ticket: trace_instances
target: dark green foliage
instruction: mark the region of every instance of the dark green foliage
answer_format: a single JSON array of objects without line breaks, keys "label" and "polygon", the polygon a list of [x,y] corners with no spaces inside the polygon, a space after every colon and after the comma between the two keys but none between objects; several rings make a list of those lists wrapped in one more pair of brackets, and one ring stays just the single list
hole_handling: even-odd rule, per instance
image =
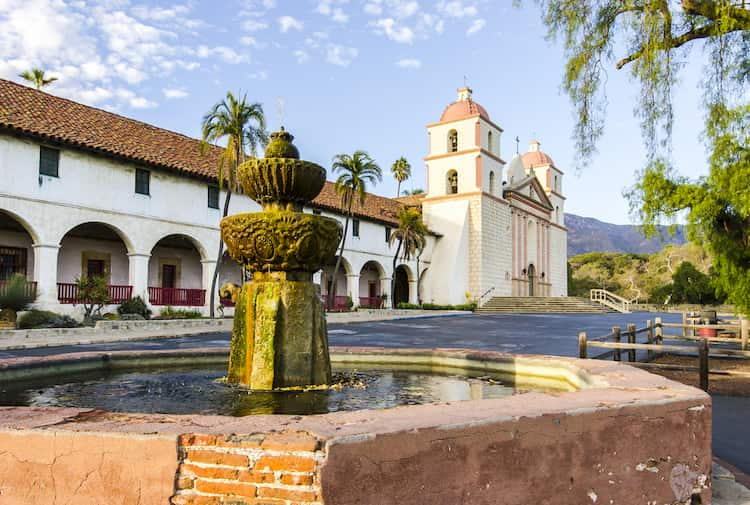
[{"label": "dark green foliage", "polygon": [[423,303],[422,305],[413,304],[404,302],[402,302],[397,305],[397,309],[405,309],[438,310],[453,310],[474,311],[477,307],[476,303],[470,303],[454,305],[446,304]]},{"label": "dark green foliage", "polygon": [[143,316],[144,319],[150,319],[152,312],[145,302],[140,296],[137,296],[124,301],[116,308],[119,315],[130,314],[137,314]]},{"label": "dark green foliage", "polygon": [[32,310],[23,314],[18,321],[18,328],[23,329],[63,328],[75,328],[81,325],[71,317],[66,315],[63,315],[48,311],[36,310]]},{"label": "dark green foliage", "polygon": [[109,291],[107,281],[103,277],[97,276],[89,276],[75,279],[78,290],[78,297],[84,308],[84,322],[92,322],[92,315],[100,316],[100,312],[102,307],[110,302]]},{"label": "dark green foliage", "polygon": [[203,317],[201,313],[198,311],[193,310],[175,309],[171,307],[167,307],[161,311],[159,315],[156,319],[199,319]]},{"label": "dark green foliage", "polygon": [[653,294],[654,301],[670,299],[670,303],[678,304],[683,303],[707,305],[714,305],[724,303],[724,296],[717,296],[717,291],[715,285],[715,281],[712,277],[701,272],[690,262],[683,262],[678,267],[672,276],[673,282],[670,284],[662,286],[656,289]]},{"label": "dark green foliage", "polygon": [[24,310],[34,301],[34,297],[28,294],[27,287],[27,280],[25,275],[21,274],[14,274],[0,291],[0,309],[10,309],[16,312]]}]

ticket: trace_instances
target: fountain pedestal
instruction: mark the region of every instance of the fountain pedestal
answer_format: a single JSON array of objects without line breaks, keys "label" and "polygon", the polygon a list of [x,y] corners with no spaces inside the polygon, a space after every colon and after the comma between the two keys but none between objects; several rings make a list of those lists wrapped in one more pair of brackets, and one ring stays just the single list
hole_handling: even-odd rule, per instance
[{"label": "fountain pedestal", "polygon": [[327,340],[327,331],[324,308],[319,298],[318,289],[312,281],[312,274],[307,272],[254,272],[253,280],[244,285],[235,304],[235,323],[233,332],[228,374],[228,382],[245,384],[253,389],[266,390],[304,385],[329,384],[331,379],[331,372]]},{"label": "fountain pedestal", "polygon": [[291,135],[283,130],[272,134],[263,159],[250,160],[239,167],[239,178],[245,193],[263,206],[263,212],[232,215],[221,220],[221,233],[230,255],[252,274],[252,281],[245,283],[235,301],[235,317],[227,381],[260,390],[328,384],[331,378],[324,307],[311,275],[333,258],[342,234],[342,227],[336,220],[302,212],[303,206],[318,195],[325,183],[325,169],[313,163],[301,161]]}]

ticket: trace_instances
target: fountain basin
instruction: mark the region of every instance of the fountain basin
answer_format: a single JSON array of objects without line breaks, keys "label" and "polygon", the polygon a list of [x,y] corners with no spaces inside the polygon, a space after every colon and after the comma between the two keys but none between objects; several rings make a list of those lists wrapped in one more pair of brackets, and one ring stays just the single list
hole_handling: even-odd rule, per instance
[{"label": "fountain basin", "polygon": [[[87,409],[9,407],[0,409],[0,468],[0,487],[4,503],[74,502],[79,503],[250,503],[373,504],[470,503],[474,504],[585,503],[689,502],[694,493],[706,504],[710,498],[710,398],[703,392],[621,364],[598,361],[454,350],[331,349],[332,362],[359,367],[371,363],[458,368],[508,376],[515,384],[565,385],[565,391],[527,393],[498,399],[443,403],[309,416],[265,415],[236,418],[223,416],[123,414]],[[63,356],[0,360],[0,382],[31,374],[59,373],[54,370],[102,366],[102,352]],[[150,353],[111,353],[110,363],[162,360],[170,354],[179,359],[226,360],[226,351],[197,350]]]}]

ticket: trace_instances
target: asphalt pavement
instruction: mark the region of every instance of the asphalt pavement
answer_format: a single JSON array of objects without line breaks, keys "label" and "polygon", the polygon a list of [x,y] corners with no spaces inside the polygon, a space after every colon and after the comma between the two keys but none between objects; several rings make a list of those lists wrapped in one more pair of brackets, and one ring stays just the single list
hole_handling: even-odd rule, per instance
[{"label": "asphalt pavement", "polygon": [[[609,333],[613,326],[626,327],[628,323],[635,323],[638,328],[645,326],[646,320],[661,317],[664,322],[682,322],[679,314],[634,313],[630,314],[533,314],[467,315],[414,318],[387,321],[340,324],[329,324],[329,344],[335,346],[365,346],[431,348],[456,348],[488,350],[524,354],[546,354],[576,357],[578,350],[578,331],[586,331],[589,339]],[[750,398],[714,396],[713,416],[714,454],[737,467],[750,475],[750,437],[747,433],[747,420],[750,416]],[[33,356],[88,351],[105,351],[147,349],[153,350],[198,347],[228,347],[230,338],[229,332],[160,339],[6,351],[0,351],[0,359],[19,356]]]}]

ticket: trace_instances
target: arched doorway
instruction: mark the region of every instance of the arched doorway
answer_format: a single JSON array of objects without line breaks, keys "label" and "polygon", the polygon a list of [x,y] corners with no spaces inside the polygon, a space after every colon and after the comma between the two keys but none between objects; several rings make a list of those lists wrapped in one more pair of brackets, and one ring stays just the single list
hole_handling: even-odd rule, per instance
[{"label": "arched doorway", "polygon": [[34,252],[33,247],[34,239],[31,233],[21,221],[11,214],[0,210],[0,293],[4,288],[6,282],[16,275],[24,275],[27,280],[27,293],[35,298],[37,285],[34,281]]},{"label": "arched doorway", "polygon": [[393,299],[394,307],[398,307],[399,303],[409,303],[409,273],[407,267],[403,265],[398,265],[394,274],[395,278],[394,280]]},{"label": "arched doorway", "polygon": [[349,298],[347,288],[347,279],[352,271],[351,265],[346,258],[342,257],[340,267],[334,283],[334,273],[337,257],[336,255],[323,269],[321,275],[321,295],[327,311],[344,311],[349,310]]},{"label": "arched doorway", "polygon": [[381,308],[382,304],[381,295],[381,280],[384,276],[384,269],[378,262],[370,260],[366,262],[360,271],[359,282],[359,306],[365,308]]},{"label": "arched doorway", "polygon": [[173,234],[162,238],[152,248],[149,263],[148,285],[149,301],[153,306],[204,307],[206,300],[206,291],[203,286],[203,271],[201,262],[202,256],[198,246],[190,237],[179,234]]},{"label": "arched doorway", "polygon": [[88,222],[77,225],[67,232],[60,241],[57,275],[58,301],[63,304],[80,304],[76,279],[93,276],[102,277],[108,286],[108,293],[111,304],[118,304],[130,298],[132,294],[132,287],[129,283],[129,264],[127,238],[118,230],[111,225],[99,222]]},{"label": "arched doorway", "polygon": [[537,278],[536,280],[536,270],[534,265],[530,264],[527,270],[528,282],[529,289],[528,296],[535,296]]}]

